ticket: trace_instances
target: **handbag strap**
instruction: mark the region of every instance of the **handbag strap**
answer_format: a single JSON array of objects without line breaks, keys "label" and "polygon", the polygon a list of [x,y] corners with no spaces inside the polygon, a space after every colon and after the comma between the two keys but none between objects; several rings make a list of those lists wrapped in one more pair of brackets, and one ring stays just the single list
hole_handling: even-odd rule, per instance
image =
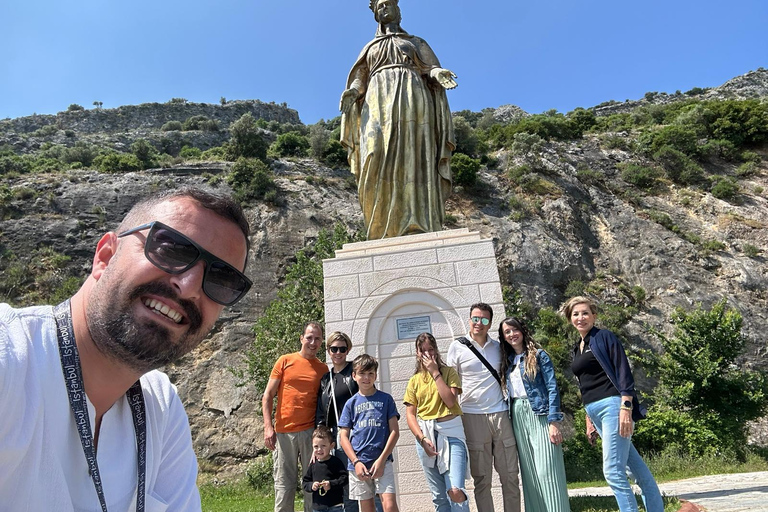
[{"label": "handbag strap", "polygon": [[336,398],[335,393],[334,378],[333,369],[331,369],[329,375],[330,379],[331,397],[334,409],[337,428],[338,430],[339,415],[338,411]]},{"label": "handbag strap", "polygon": [[503,390],[503,386],[498,372],[477,349],[466,337],[459,337],[458,341],[469,348],[474,354],[489,371],[502,388]]}]

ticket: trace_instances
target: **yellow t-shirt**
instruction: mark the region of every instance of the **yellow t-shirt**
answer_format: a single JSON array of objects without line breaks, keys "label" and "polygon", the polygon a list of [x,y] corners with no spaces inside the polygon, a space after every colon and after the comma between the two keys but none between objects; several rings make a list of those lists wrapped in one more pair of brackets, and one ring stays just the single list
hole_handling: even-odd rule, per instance
[{"label": "yellow t-shirt", "polygon": [[[422,371],[412,376],[409,381],[405,392],[404,403],[416,406],[418,417],[424,420],[438,419],[452,414],[461,415],[462,413],[458,400],[452,408],[448,408],[439,395],[435,381],[429,373]],[[441,370],[442,378],[449,387],[457,388],[461,394],[461,380],[454,368],[445,365]]]}]

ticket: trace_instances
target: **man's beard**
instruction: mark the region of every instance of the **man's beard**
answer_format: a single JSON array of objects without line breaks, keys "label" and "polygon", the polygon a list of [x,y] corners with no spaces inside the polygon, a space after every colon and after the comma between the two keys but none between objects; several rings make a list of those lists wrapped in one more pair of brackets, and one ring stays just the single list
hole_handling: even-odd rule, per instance
[{"label": "man's beard", "polygon": [[[113,290],[92,294],[88,303],[86,319],[91,338],[98,349],[106,356],[142,374],[175,361],[196,347],[209,332],[202,329],[202,316],[196,305],[191,301],[179,298],[169,285],[159,282],[152,282],[137,287],[121,302],[121,295]],[[189,324],[188,330],[175,343],[171,338],[171,331],[159,323],[148,320],[138,320],[132,317],[133,303],[148,294],[169,298],[179,305]]]}]

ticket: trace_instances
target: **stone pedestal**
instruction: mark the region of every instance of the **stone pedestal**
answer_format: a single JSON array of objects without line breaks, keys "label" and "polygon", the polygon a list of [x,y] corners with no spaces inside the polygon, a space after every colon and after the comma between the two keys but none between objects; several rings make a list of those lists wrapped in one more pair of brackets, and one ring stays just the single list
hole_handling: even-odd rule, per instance
[{"label": "stone pedestal", "polygon": [[[335,258],[324,260],[325,318],[326,335],[338,330],[350,334],[353,344],[349,360],[365,352],[379,359],[378,388],[393,395],[401,416],[400,439],[394,453],[398,500],[402,509],[409,512],[434,510],[424,475],[416,453],[414,438],[407,426],[402,402],[407,383],[415,368],[415,336],[429,329],[438,342],[441,353],[445,358],[449,344],[456,338],[468,332],[469,307],[476,302],[486,302],[494,309],[494,322],[490,331],[492,336],[504,314],[503,300],[492,240],[480,238],[479,233],[458,229],[439,232],[348,244],[338,251]],[[495,481],[494,492],[497,510],[502,510],[499,483]],[[474,498],[471,492],[471,479],[468,474],[468,493],[474,511]]]}]

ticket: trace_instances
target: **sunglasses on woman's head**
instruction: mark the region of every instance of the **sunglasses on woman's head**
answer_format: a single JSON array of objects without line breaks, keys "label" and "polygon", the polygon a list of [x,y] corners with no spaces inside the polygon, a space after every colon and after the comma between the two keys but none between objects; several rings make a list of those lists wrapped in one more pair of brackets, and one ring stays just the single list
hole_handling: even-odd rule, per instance
[{"label": "sunglasses on woman's head", "polygon": [[327,349],[332,353],[341,353],[343,354],[347,352],[347,347],[345,346],[331,346]]},{"label": "sunglasses on woman's head", "polygon": [[472,322],[474,323],[478,323],[478,322],[482,323],[483,326],[488,326],[490,323],[490,319],[487,318],[474,316],[475,317],[471,317]]},{"label": "sunglasses on woman's head", "polygon": [[200,260],[205,261],[202,291],[212,300],[220,304],[227,306],[233,305],[245,295],[252,285],[251,281],[241,272],[231,265],[206,250],[183,234],[158,221],[154,221],[128,230],[118,234],[118,238],[127,236],[146,229],[150,229],[144,244],[144,253],[146,258],[159,269],[171,274],[181,274],[192,268]]}]

